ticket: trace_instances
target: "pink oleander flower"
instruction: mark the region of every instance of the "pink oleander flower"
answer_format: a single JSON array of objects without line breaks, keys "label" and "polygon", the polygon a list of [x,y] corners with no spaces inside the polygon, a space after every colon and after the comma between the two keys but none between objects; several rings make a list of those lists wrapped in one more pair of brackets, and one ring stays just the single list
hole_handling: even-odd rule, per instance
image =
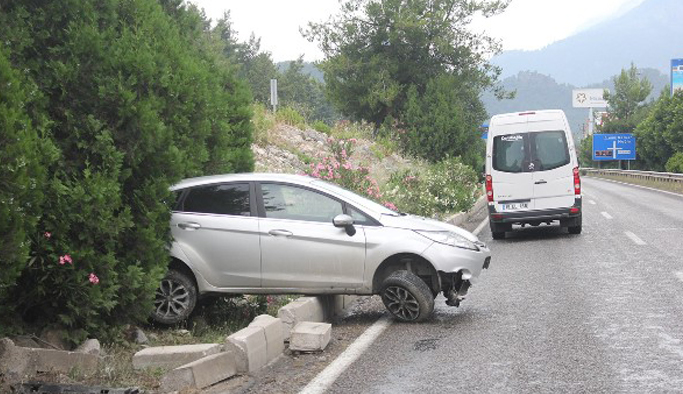
[{"label": "pink oleander flower", "polygon": [[71,256],[68,254],[67,254],[63,256],[60,256],[59,260],[59,264],[62,265],[63,265],[66,263],[73,264],[73,262]]},{"label": "pink oleander flower", "polygon": [[356,142],[357,144],[357,140],[356,138],[352,138],[348,140],[350,142],[355,144]]},{"label": "pink oleander flower", "polygon": [[52,233],[50,232],[46,232],[48,231],[44,232],[44,234],[43,234],[46,239],[51,239],[52,235]]},{"label": "pink oleander flower", "polygon": [[384,203],[384,206],[394,211],[396,211],[398,210],[396,206],[392,203],[387,201],[387,202]]},{"label": "pink oleander flower", "polygon": [[100,281],[98,277],[94,273],[90,273],[89,276],[89,282],[93,284],[98,284]]}]

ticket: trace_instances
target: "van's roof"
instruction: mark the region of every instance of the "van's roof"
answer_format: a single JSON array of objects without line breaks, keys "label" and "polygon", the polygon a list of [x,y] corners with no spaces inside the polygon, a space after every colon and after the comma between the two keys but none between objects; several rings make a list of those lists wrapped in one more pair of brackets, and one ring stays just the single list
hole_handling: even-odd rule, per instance
[{"label": "van's roof", "polygon": [[524,123],[531,121],[550,121],[565,118],[564,111],[557,109],[533,110],[502,114],[494,115],[491,120],[490,124],[491,126],[496,125]]}]

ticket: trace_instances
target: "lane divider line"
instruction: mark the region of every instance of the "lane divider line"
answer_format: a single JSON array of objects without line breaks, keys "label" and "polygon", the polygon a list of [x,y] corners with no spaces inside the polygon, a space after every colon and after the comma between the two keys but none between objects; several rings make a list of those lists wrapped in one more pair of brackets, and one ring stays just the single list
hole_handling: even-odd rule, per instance
[{"label": "lane divider line", "polygon": [[387,316],[383,316],[369,328],[359,337],[339,356],[302,389],[298,394],[321,394],[328,390],[338,377],[354,362],[360,357],[381,333],[392,324],[393,319]]},{"label": "lane divider line", "polygon": [[677,272],[675,272],[675,274],[680,281],[683,282],[683,272],[679,271]]},{"label": "lane divider line", "polygon": [[601,213],[605,218],[609,220],[613,219],[613,218],[609,213],[605,212],[601,212]]},{"label": "lane divider line", "polygon": [[589,203],[592,205],[596,205],[597,203],[593,200],[589,200]]},{"label": "lane divider line", "polygon": [[627,231],[626,230],[625,235],[632,240],[635,244],[640,245],[647,245],[647,243],[641,239],[636,235],[633,233],[629,231]]}]

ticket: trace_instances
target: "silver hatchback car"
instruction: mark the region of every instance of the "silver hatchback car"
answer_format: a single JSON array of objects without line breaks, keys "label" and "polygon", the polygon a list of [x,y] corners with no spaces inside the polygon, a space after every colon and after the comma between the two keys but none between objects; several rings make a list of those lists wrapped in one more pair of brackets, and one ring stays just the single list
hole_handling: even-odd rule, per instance
[{"label": "silver hatchback car", "polygon": [[400,321],[421,321],[433,313],[435,296],[442,292],[448,305],[458,306],[473,282],[490,263],[490,251],[476,236],[461,228],[438,221],[396,212],[338,186],[307,176],[279,174],[232,174],[186,179],[171,188],[177,195],[170,224],[173,238],[169,270],[157,292],[152,319],[165,324],[175,324],[187,318],[194,309],[198,295],[213,293],[258,294],[380,294],[387,309]]}]

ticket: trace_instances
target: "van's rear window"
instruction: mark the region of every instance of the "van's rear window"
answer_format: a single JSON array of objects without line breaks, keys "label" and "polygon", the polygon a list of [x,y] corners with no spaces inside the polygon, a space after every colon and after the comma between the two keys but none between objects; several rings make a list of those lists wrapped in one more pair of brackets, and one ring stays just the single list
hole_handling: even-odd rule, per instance
[{"label": "van's rear window", "polygon": [[524,172],[523,163],[527,161],[526,145],[527,133],[522,134],[516,134],[496,136],[493,143],[493,169],[505,172]]},{"label": "van's rear window", "polygon": [[549,170],[563,166],[570,163],[570,159],[566,137],[564,131],[560,130],[504,135],[494,137],[493,146],[493,168],[498,171],[517,173]]}]

